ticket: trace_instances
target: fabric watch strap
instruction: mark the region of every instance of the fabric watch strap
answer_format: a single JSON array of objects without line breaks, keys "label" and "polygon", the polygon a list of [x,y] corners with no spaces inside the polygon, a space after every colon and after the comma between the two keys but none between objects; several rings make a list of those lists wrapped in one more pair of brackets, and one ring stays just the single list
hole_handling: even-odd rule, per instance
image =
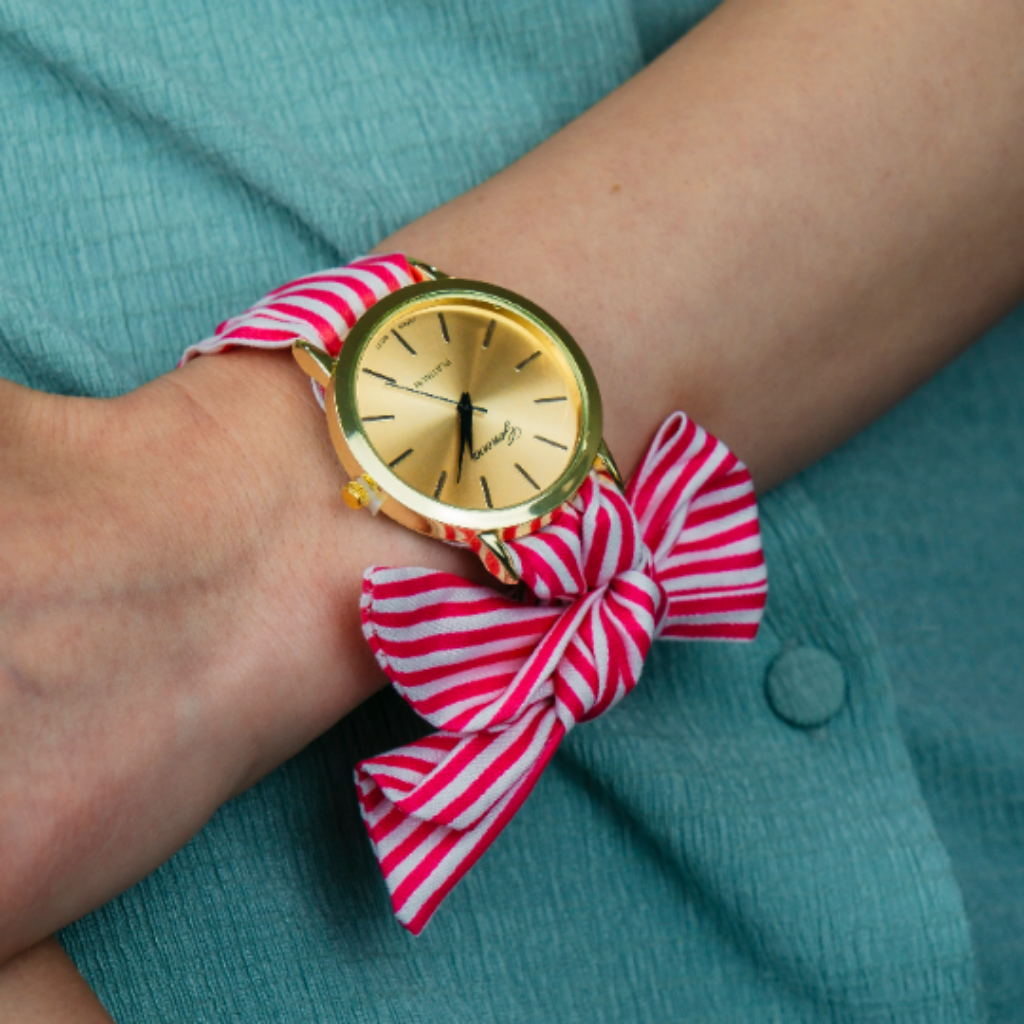
[{"label": "fabric watch strap", "polygon": [[359,318],[377,301],[401,288],[422,280],[422,275],[401,255],[361,257],[344,267],[330,269],[300,278],[274,289],[248,310],[220,324],[212,336],[186,349],[178,365],[200,355],[221,353],[237,346],[271,349],[288,349],[300,338],[324,350],[334,358],[339,354],[344,339]]},{"label": "fabric watch strap", "polygon": [[[421,740],[362,762],[355,770],[360,807],[399,921],[416,935],[525,800],[565,734],[578,723],[602,714],[635,687],[653,639],[749,641],[755,636],[765,604],[767,585],[753,486],[747,469],[726,447],[680,412],[665,420],[623,495],[609,478],[594,471],[556,521],[532,535],[506,542],[518,573],[532,595],[526,602],[446,573],[414,568],[368,568],[364,575],[361,614],[364,635],[397,692],[439,731]],[[213,337],[189,348],[182,360],[240,345],[283,349],[300,337],[336,356],[351,325],[377,299],[421,277],[400,254],[358,260],[348,266],[305,277],[274,290],[248,311],[221,324]]]}]

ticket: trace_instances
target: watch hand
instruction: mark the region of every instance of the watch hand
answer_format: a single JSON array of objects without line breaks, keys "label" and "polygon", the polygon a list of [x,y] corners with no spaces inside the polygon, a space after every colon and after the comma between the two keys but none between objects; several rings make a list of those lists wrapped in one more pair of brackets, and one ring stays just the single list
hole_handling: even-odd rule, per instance
[{"label": "watch hand", "polygon": [[[385,382],[387,386],[391,387],[411,393],[438,400],[457,406],[461,403],[449,398],[428,393],[412,388],[400,385],[392,379],[388,378]],[[486,408],[470,405],[471,411],[486,413]]]},{"label": "watch hand", "polygon": [[472,441],[472,414],[473,408],[469,392],[463,392],[458,404],[459,423],[460,431],[459,456],[457,482],[461,482],[461,476],[464,454],[468,445],[471,459],[473,450]]}]

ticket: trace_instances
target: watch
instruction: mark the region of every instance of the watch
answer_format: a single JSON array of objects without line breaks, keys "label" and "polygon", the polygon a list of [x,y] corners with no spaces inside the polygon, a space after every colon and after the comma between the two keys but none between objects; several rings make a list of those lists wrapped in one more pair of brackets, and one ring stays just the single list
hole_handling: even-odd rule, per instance
[{"label": "watch", "polygon": [[351,508],[381,512],[414,531],[471,547],[502,582],[519,582],[505,542],[539,530],[556,518],[593,469],[608,475],[621,487],[621,478],[602,436],[602,405],[596,378],[579,345],[551,315],[521,295],[491,284],[448,276],[421,262],[409,260],[420,281],[403,286],[375,302],[355,321],[336,357],[317,343],[302,338],[292,345],[297,362],[323,390],[328,429],[337,454],[350,479],[343,493]]},{"label": "watch", "polygon": [[355,772],[360,810],[399,920],[415,935],[517,811],[569,730],[605,712],[634,688],[653,639],[752,641],[764,609],[767,584],[752,480],[736,455],[682,412],[672,413],[658,430],[625,489],[602,437],[601,401],[595,377],[580,349],[558,321],[525,298],[491,284],[453,278],[395,253],[365,258],[288,282],[187,350],[182,360],[239,346],[290,350],[313,380],[337,454],[350,479],[343,492],[350,506],[384,513],[413,530],[472,548],[499,580],[523,584],[516,593],[500,593],[452,574],[419,568],[371,566],[364,571],[359,610],[364,637],[395,689],[437,732],[357,764]]}]

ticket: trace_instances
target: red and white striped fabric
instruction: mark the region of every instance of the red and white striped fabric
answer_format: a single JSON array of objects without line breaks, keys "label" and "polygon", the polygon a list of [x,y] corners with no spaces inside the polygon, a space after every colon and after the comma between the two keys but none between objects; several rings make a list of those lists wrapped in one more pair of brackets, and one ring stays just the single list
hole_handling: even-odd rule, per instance
[{"label": "red and white striped fabric", "polygon": [[524,801],[567,730],[606,711],[635,687],[653,638],[752,640],[766,600],[767,585],[752,482],[744,466],[718,441],[679,412],[663,424],[624,496],[609,478],[593,472],[571,504],[551,526],[508,545],[518,572],[538,600],[527,605],[449,574],[413,568],[372,568],[365,574],[362,602],[363,630],[379,662],[404,700],[439,730],[434,735],[361,763],[355,770],[361,809],[399,920],[416,935]]},{"label": "red and white striped fabric", "polygon": [[299,337],[337,358],[345,337],[356,322],[375,302],[398,289],[422,280],[421,276],[402,254],[363,257],[344,267],[334,268],[302,277],[275,289],[245,312],[218,325],[213,336],[187,348],[178,365],[184,364],[198,355],[222,353],[238,346],[271,349],[288,349]]},{"label": "red and white striped fabric", "polygon": [[[416,934],[522,804],[568,729],[607,710],[635,686],[653,639],[751,640],[755,636],[768,592],[753,487],[745,467],[722,444],[679,412],[664,422],[624,495],[608,477],[592,472],[577,495],[552,524],[527,537],[506,542],[515,566],[534,597],[525,603],[449,574],[414,568],[371,568],[365,573],[361,609],[364,634],[389,679],[411,706],[439,730],[432,736],[361,763],[356,769],[357,797],[399,921]],[[186,351],[181,361],[235,347],[288,348],[299,337],[336,356],[355,321],[381,297],[423,278],[403,255],[371,256],[284,285]]]}]

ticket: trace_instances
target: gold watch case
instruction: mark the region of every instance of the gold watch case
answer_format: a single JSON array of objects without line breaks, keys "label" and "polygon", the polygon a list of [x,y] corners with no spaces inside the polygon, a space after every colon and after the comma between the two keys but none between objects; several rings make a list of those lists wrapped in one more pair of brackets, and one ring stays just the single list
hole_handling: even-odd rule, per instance
[{"label": "gold watch case", "polygon": [[602,436],[602,404],[596,379],[578,344],[554,318],[526,298],[489,283],[447,277],[418,263],[433,278],[403,288],[375,303],[354,325],[336,361],[308,343],[297,341],[292,350],[302,368],[325,388],[327,422],[333,444],[350,481],[344,497],[352,507],[371,507],[419,533],[468,544],[475,538],[498,559],[505,581],[515,580],[501,542],[529,533],[550,522],[577,491],[594,465],[622,484]]}]

